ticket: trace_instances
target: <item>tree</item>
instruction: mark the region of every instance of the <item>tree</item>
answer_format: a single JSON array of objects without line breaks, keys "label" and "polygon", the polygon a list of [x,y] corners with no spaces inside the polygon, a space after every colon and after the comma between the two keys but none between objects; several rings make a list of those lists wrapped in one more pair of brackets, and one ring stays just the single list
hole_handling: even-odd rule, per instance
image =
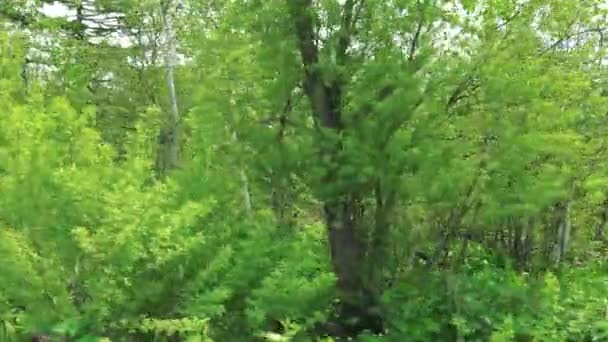
[{"label": "tree", "polygon": [[382,340],[598,340],[607,330],[600,313],[604,311],[606,201],[604,19],[607,11],[594,1],[464,1],[294,0],[207,2],[183,1],[61,1],[73,16],[47,18],[28,2],[12,0],[0,6],[0,99],[5,113],[0,128],[0,236],[0,338],[24,339],[30,336],[148,340],[212,339],[217,340],[352,338]]}]

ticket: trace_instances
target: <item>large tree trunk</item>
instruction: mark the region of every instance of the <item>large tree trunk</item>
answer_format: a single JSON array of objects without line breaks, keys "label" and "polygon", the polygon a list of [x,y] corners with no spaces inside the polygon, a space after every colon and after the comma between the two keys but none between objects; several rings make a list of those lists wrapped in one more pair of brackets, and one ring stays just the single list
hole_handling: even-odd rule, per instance
[{"label": "large tree trunk", "polygon": [[[359,320],[359,327],[349,327],[347,335],[357,334],[357,330],[370,328],[375,329],[369,325],[378,325],[377,320],[372,324],[370,315],[366,312],[371,303],[365,285],[365,240],[360,231],[357,212],[358,198],[347,190],[332,191],[324,200],[324,209],[333,266],[336,275],[341,305],[339,315],[346,319],[355,318]],[[336,134],[344,129],[341,117],[341,104],[344,81],[339,78],[328,84],[324,81],[326,79],[317,65],[319,61],[319,49],[316,43],[316,31],[313,22],[312,0],[286,0],[288,5],[293,22],[304,70],[303,89],[309,100],[315,121],[324,129]],[[318,144],[321,160],[330,160],[322,182],[325,187],[334,188],[338,179],[338,172],[341,167],[339,157],[342,147],[340,141],[336,142],[331,139],[324,139],[321,135]],[[344,63],[346,51],[350,41],[349,31],[352,25],[354,1],[347,0],[344,6],[342,33],[336,47],[337,64]]]}]

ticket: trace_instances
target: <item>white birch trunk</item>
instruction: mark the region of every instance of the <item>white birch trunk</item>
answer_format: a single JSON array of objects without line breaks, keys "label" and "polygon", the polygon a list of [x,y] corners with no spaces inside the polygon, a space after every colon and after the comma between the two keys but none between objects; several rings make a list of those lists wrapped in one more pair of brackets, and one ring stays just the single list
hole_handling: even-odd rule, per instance
[{"label": "white birch trunk", "polygon": [[161,4],[161,12],[163,29],[166,42],[164,54],[164,59],[166,71],[167,83],[171,106],[170,116],[169,118],[166,143],[164,150],[165,156],[165,168],[171,169],[177,166],[179,160],[180,140],[180,116],[176,92],[174,73],[174,69],[177,56],[176,50],[175,33],[173,27],[173,23],[169,13],[169,1],[163,1]]}]

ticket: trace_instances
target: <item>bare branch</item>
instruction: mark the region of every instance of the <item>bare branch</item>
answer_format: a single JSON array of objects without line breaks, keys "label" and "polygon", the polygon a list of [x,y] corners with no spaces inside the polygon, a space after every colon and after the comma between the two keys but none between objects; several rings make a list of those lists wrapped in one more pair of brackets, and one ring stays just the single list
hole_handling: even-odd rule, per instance
[{"label": "bare branch", "polygon": [[408,55],[408,59],[409,61],[413,61],[417,46],[417,43],[419,39],[423,25],[424,21],[422,17],[418,22],[415,34],[414,35],[411,42],[409,51]]},{"label": "bare branch", "polygon": [[506,26],[519,16],[521,14],[521,10],[517,9],[512,15],[507,18],[501,23],[498,25],[497,25],[496,29],[498,30]]},{"label": "bare branch", "polygon": [[466,97],[467,97],[466,92],[467,90],[472,91],[476,90],[480,86],[477,84],[471,84],[474,76],[470,76],[462,81],[456,88],[450,96],[446,105],[448,109],[454,106],[457,102]]},{"label": "bare branch", "polygon": [[591,28],[569,34],[563,37],[558,39],[548,47],[543,50],[538,55],[541,56],[552,50],[556,48],[561,44],[568,40],[573,38],[577,38],[583,35],[590,33],[598,33],[602,39],[606,29],[607,28],[598,27],[594,28]]}]

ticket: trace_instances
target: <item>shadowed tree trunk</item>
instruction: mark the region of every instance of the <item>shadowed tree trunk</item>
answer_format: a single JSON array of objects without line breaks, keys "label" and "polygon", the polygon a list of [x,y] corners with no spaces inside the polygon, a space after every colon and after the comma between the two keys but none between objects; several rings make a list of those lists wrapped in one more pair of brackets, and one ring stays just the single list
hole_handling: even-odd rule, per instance
[{"label": "shadowed tree trunk", "polygon": [[[312,0],[286,0],[294,27],[304,71],[303,88],[309,101],[316,124],[320,126],[318,146],[321,159],[329,161],[321,185],[331,193],[324,200],[324,211],[332,262],[337,278],[337,284],[341,303],[338,314],[344,319],[357,318],[361,322],[369,319],[366,312],[370,300],[367,294],[364,277],[366,248],[357,213],[359,200],[358,196],[344,189],[335,190],[339,171],[342,166],[339,157],[342,147],[340,140],[328,139],[324,134],[338,135],[344,130],[341,114],[342,95],[345,82],[338,77],[328,83],[322,70],[317,67],[319,60],[319,48],[317,44],[315,22],[313,17]],[[350,43],[350,30],[353,20],[355,1],[347,0],[344,5],[340,38],[336,44],[336,63],[343,66],[347,58],[346,51]],[[347,335],[356,334],[352,329]],[[370,327],[362,326],[361,330]]]},{"label": "shadowed tree trunk", "polygon": [[606,228],[608,225],[608,200],[607,200],[602,203],[602,204],[600,208],[600,221],[596,227],[595,235],[595,239],[600,241],[605,239],[605,234]]}]

